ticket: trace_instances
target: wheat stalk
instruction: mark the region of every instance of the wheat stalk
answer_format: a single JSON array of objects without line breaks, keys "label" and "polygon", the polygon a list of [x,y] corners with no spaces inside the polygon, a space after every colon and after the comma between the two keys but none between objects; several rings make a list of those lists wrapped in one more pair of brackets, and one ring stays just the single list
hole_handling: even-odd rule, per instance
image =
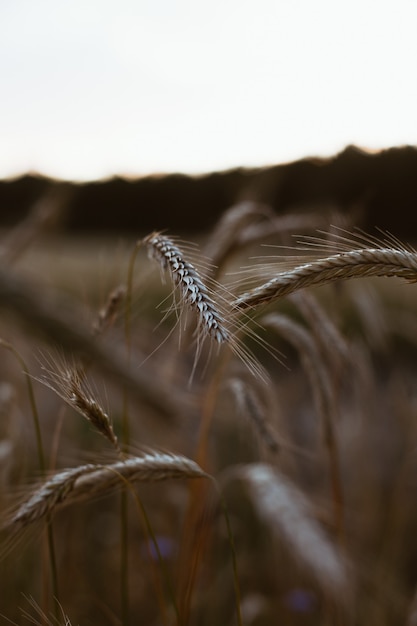
[{"label": "wheat stalk", "polygon": [[206,473],[193,461],[184,456],[160,452],[148,452],[142,456],[129,458],[106,465],[96,464],[88,464],[63,470],[51,477],[23,503],[3,526],[5,530],[16,532],[55,513],[60,508],[105,494],[112,490],[126,481],[133,482],[153,482],[171,479],[209,477]]},{"label": "wheat stalk", "polygon": [[340,552],[326,536],[312,514],[311,505],[301,491],[277,470],[265,464],[251,464],[232,471],[231,476],[244,481],[248,489],[248,493],[259,518],[270,530],[277,544],[286,547],[289,557],[301,564],[305,570],[318,582],[322,590],[338,603],[346,601],[350,589],[347,565]]},{"label": "wheat stalk", "polygon": [[334,424],[337,407],[337,399],[327,368],[314,339],[309,331],[298,323],[284,315],[272,314],[262,317],[262,323],[267,327],[279,333],[295,346],[299,353],[305,370],[308,376],[317,411],[322,421],[324,440],[329,455],[330,475],[332,486],[335,525],[342,539],[343,535],[343,491],[340,467],[338,444]]},{"label": "wheat stalk", "polygon": [[309,262],[287,271],[282,272],[264,284],[239,296],[232,302],[233,306],[240,310],[252,308],[269,303],[281,297],[286,296],[300,289],[346,279],[375,276],[380,277],[401,277],[412,282],[417,281],[417,253],[411,250],[388,248],[363,248],[365,249],[352,250],[329,256],[325,258]]},{"label": "wheat stalk", "polygon": [[268,328],[278,333],[296,348],[299,353],[303,366],[309,378],[312,392],[314,396],[316,408],[319,415],[323,421],[323,425],[326,442],[333,440],[333,430],[332,426],[336,409],[336,400],[333,387],[330,382],[328,370],[317,347],[316,343],[308,329],[295,321],[284,315],[272,313],[263,317],[261,321],[264,327]]},{"label": "wheat stalk", "polygon": [[318,349],[332,368],[333,373],[337,379],[337,375],[351,362],[351,355],[346,340],[341,333],[327,312],[321,305],[315,296],[310,292],[303,290],[292,294],[291,299],[296,305],[305,319],[309,324],[312,330]]},{"label": "wheat stalk", "polygon": [[204,283],[195,267],[185,258],[183,253],[173,240],[159,233],[155,232],[144,238],[144,242],[147,247],[149,256],[157,261],[163,270],[169,273],[175,286],[179,288],[183,300],[190,308],[196,312],[198,321],[198,327],[202,334],[208,336],[218,344],[230,342],[231,337],[229,332],[225,326],[223,317],[217,308],[208,288]]}]

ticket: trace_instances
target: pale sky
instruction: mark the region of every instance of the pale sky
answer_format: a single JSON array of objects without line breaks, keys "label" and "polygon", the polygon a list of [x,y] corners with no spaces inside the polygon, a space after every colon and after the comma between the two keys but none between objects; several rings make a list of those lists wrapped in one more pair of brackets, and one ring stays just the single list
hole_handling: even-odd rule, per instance
[{"label": "pale sky", "polygon": [[16,175],[29,170],[64,179],[88,180],[116,174],[133,176],[159,172],[197,173],[242,166],[263,166],[305,157],[332,155],[352,143],[373,150],[396,145],[417,144],[417,0],[352,0],[343,3],[336,0],[213,0],[205,2],[181,0],[0,0],[0,177]]}]

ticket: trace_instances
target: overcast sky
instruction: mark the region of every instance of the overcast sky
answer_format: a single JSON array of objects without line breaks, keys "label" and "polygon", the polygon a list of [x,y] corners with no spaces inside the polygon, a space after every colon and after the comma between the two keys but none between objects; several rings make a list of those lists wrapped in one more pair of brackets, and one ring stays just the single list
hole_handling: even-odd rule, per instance
[{"label": "overcast sky", "polygon": [[180,0],[0,0],[0,178],[31,170],[62,178],[85,180],[114,174],[135,175],[168,171],[201,172],[238,166],[266,165],[313,155],[331,155],[352,142],[369,149],[417,143],[417,2],[413,0],[351,0],[345,3],[334,0],[213,0],[205,2]]}]

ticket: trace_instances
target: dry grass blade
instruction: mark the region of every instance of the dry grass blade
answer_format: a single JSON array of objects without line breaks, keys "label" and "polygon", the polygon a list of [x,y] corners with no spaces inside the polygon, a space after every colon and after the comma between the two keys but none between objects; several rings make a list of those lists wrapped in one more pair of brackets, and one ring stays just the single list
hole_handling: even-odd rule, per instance
[{"label": "dry grass blade", "polygon": [[184,256],[182,252],[172,239],[155,232],[144,238],[144,242],[147,247],[149,256],[157,261],[163,270],[169,273],[175,286],[179,288],[181,295],[181,305],[184,303],[197,314],[198,329],[203,336],[208,336],[215,342],[220,344],[229,342],[231,338],[229,332],[225,326],[225,322],[214,301],[208,288],[204,283],[197,270]]},{"label": "dry grass blade", "polygon": [[291,270],[282,272],[266,283],[237,297],[232,304],[236,309],[243,310],[263,305],[307,287],[329,283],[334,281],[374,276],[381,277],[400,277],[412,282],[417,281],[417,252],[405,249],[383,248],[365,248],[367,249],[352,250],[329,256],[325,258],[305,263]]},{"label": "dry grass blade", "polygon": [[232,473],[239,480],[243,480],[248,489],[250,499],[259,518],[269,530],[278,545],[286,548],[289,557],[293,560],[318,583],[323,592],[338,605],[349,602],[351,589],[349,582],[349,574],[347,565],[342,555],[325,534],[313,516],[310,504],[304,495],[279,472],[266,464],[246,465]]},{"label": "dry grass blade", "polygon": [[24,502],[3,526],[4,530],[17,532],[32,524],[52,515],[59,509],[66,506],[109,493],[125,482],[153,482],[174,479],[209,477],[195,462],[181,455],[158,452],[150,452],[138,457],[132,457],[107,465],[89,464],[61,471],[50,478]]}]

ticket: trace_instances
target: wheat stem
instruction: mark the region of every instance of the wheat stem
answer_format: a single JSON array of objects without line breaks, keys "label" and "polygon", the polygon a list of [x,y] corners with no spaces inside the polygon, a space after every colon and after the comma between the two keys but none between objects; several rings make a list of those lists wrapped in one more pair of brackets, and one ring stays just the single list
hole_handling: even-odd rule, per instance
[{"label": "wheat stem", "polygon": [[[122,489],[120,500],[120,580],[121,608],[122,622],[123,626],[128,626],[129,622],[129,582],[130,578],[129,573],[128,548],[128,501],[126,489]],[[131,254],[129,259],[125,291],[124,324],[124,334],[126,349],[128,367],[131,363],[131,323],[134,267],[138,252],[140,248],[141,242],[137,241]],[[129,406],[129,397],[127,388],[123,387],[123,394],[122,417],[122,430],[123,450],[126,451],[128,447],[130,439]],[[139,500],[140,505],[144,512],[143,503]]]},{"label": "wheat stem", "polygon": [[[23,369],[27,385],[35,432],[39,465],[42,472],[46,472],[46,462],[40,425],[40,421],[31,378],[28,368],[25,361],[18,351],[10,343],[0,339],[0,345],[11,352],[19,362]],[[54,608],[55,616],[58,616],[59,596],[58,573],[52,523],[48,523],[47,528],[47,538],[49,562],[51,570],[51,578],[54,601]]]}]

